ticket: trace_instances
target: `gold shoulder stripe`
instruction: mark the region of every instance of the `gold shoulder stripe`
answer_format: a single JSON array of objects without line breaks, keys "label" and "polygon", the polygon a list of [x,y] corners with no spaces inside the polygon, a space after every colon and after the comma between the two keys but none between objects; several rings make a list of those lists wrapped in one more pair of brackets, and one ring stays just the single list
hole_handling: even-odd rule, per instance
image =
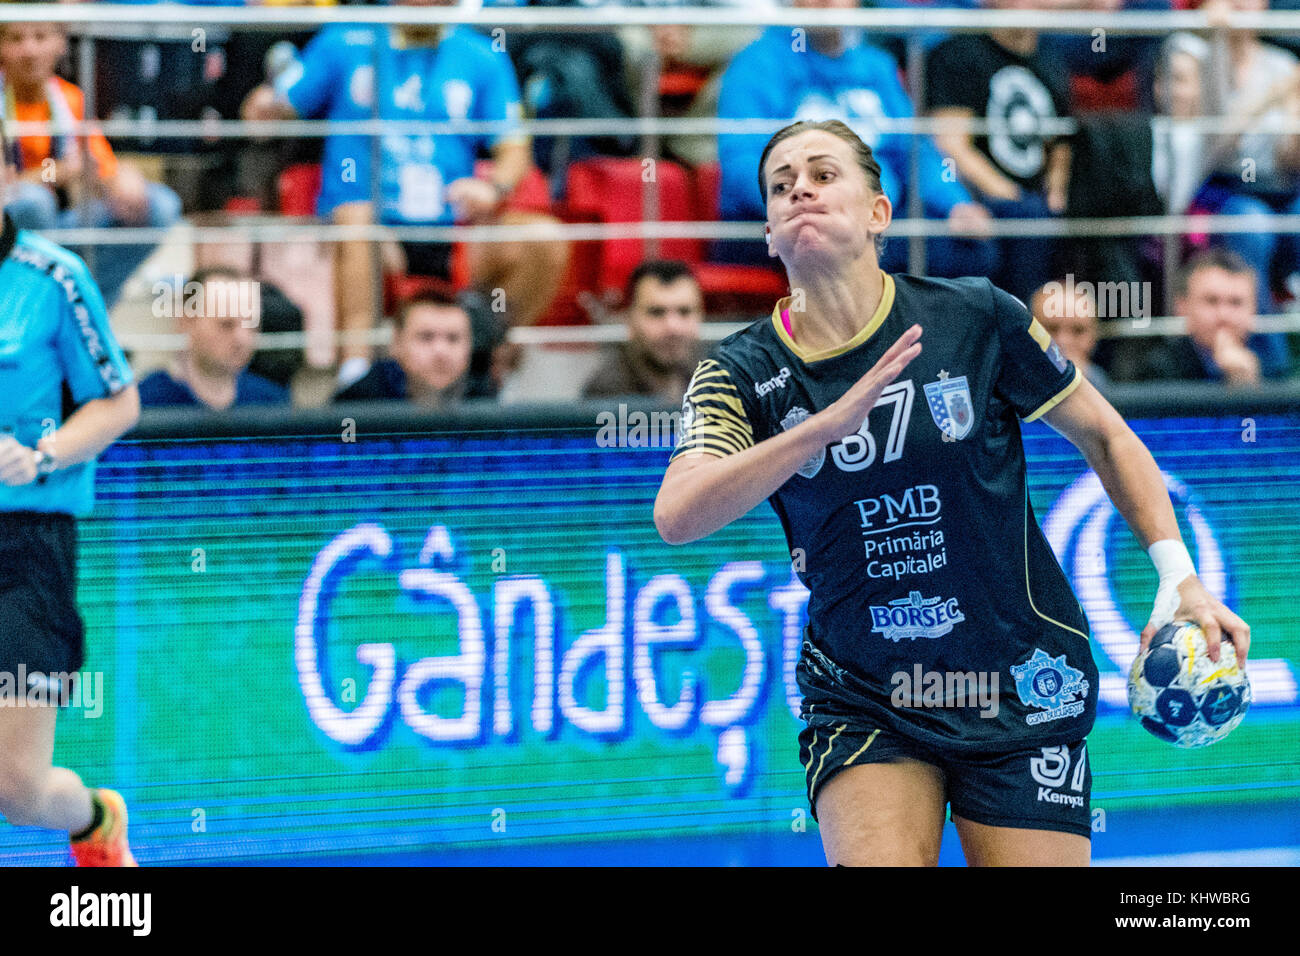
[{"label": "gold shoulder stripe", "polygon": [[744,412],[743,405],[738,395],[725,395],[711,392],[690,395],[689,399],[697,408],[718,412],[728,412],[743,416]]},{"label": "gold shoulder stripe", "polygon": [[1037,318],[1032,318],[1028,331],[1030,335],[1037,343],[1045,353],[1051,345],[1051,336]]},{"label": "gold shoulder stripe", "polygon": [[1076,365],[1074,379],[1054,396],[1036,409],[1023,420],[1027,422],[1034,421],[1055,407],[1072,393],[1081,383],[1083,379],[1082,373]]}]

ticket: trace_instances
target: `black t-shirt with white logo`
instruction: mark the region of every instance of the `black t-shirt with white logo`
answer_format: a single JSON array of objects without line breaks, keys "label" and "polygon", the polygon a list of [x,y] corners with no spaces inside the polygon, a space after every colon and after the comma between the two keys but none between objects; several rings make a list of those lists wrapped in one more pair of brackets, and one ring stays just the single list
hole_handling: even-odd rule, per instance
[{"label": "black t-shirt with white logo", "polygon": [[1006,123],[1006,129],[972,137],[974,146],[985,155],[1006,175],[1028,191],[1041,191],[1047,163],[1047,149],[1056,137],[1046,137],[1034,132],[1040,120],[1064,117],[1070,113],[1065,67],[1037,52],[1025,57],[1004,48],[986,36],[966,35],[951,38],[938,45],[928,56],[926,71],[926,109],[963,108],[971,110],[975,117]]},{"label": "black t-shirt with white logo", "polygon": [[[1029,502],[1020,421],[1038,418],[1079,386],[1081,375],[1019,301],[982,278],[947,280],[885,274],[881,305],[856,337],[838,348],[810,354],[793,340],[781,320],[790,298],[779,301],[772,315],[723,340],[697,369],[683,403],[682,439],[673,457],[696,452],[722,456],[741,452],[829,406],[870,370],[894,341],[915,322],[923,326],[922,352],[883,393],[859,431],[821,450],[769,498],[785,532],[795,571],[810,591],[808,637],[814,646],[868,687],[868,715],[929,745],[960,751],[1001,751],[1078,740],[1095,720],[1097,677],[1084,613],[1038,525]],[[900,675],[998,675],[998,713],[987,718],[977,708],[897,706]]]}]

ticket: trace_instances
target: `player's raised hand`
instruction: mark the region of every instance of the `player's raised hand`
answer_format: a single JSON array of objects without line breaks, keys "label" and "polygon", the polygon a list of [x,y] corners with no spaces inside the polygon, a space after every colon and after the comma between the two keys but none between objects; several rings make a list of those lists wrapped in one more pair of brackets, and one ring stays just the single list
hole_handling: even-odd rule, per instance
[{"label": "player's raised hand", "polygon": [[1245,666],[1250,643],[1250,627],[1246,622],[1211,595],[1196,575],[1190,575],[1177,585],[1177,607],[1171,614],[1167,609],[1162,614],[1159,600],[1151,618],[1141,634],[1140,653],[1144,653],[1157,630],[1171,621],[1188,621],[1196,623],[1203,630],[1211,659],[1217,662],[1220,658],[1220,646],[1224,635],[1233,643],[1239,667]]},{"label": "player's raised hand", "polygon": [[878,400],[881,393],[921,351],[920,339],[922,332],[921,325],[913,325],[898,338],[872,368],[842,396],[815,417],[821,418],[832,441],[837,441],[859,429]]}]

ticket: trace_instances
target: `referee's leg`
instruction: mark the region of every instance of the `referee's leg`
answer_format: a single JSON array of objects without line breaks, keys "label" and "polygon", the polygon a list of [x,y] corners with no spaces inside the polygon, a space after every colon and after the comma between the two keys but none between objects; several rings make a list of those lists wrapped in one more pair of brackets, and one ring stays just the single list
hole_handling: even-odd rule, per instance
[{"label": "referee's leg", "polygon": [[817,795],[817,818],[828,864],[832,866],[937,866],[945,815],[944,775],[942,769],[915,759],[900,759],[895,761],[846,767],[824,784]]},{"label": "referee's leg", "polygon": [[85,830],[91,825],[93,813],[91,795],[77,774],[67,769],[52,766],[57,707],[49,705],[0,706],[0,815],[14,825],[40,827],[77,833]]},{"label": "referee's leg", "polygon": [[954,812],[953,817],[968,864],[974,866],[1090,866],[1090,839],[1078,834],[1049,830],[1018,828],[986,825],[963,818]]}]

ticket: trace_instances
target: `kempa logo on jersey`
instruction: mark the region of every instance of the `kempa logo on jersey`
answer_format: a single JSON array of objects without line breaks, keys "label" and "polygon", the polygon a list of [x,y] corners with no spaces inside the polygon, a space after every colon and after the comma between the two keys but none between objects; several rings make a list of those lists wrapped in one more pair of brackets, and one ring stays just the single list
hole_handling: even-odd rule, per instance
[{"label": "kempa logo on jersey", "polygon": [[782,367],[777,375],[764,382],[755,384],[756,396],[761,397],[777,389],[784,389],[791,374],[789,367]]},{"label": "kempa logo on jersey", "polygon": [[[1087,768],[1086,753],[1086,744],[1083,745],[1072,776],[1070,772],[1071,758],[1069,748],[1065,745],[1042,747],[1042,756],[1030,758],[1029,767],[1031,778],[1040,785],[1036,799],[1042,802],[1083,808],[1085,799],[1082,793]],[[1067,777],[1071,778],[1069,786],[1074,793],[1062,793],[1059,788],[1065,785]]]},{"label": "kempa logo on jersey", "polygon": [[958,598],[945,599],[941,597],[925,598],[917,591],[912,591],[907,597],[891,601],[887,606],[871,605],[872,632],[880,632],[886,638],[896,642],[920,637],[933,639],[946,635],[952,631],[955,624],[963,622],[965,618],[958,606]]}]

